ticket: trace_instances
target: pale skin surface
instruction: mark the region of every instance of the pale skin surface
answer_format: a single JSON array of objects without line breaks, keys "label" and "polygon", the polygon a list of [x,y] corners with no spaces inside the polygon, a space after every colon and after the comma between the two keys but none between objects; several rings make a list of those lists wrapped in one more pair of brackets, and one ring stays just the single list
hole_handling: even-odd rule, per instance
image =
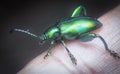
[{"label": "pale skin surface", "polygon": [[[44,56],[47,52],[43,52],[43,53],[39,55],[31,61],[21,70],[16,74],[119,74],[120,72],[120,58],[119,60],[112,57],[105,49],[102,42],[97,38],[96,37],[93,41],[87,42],[81,42],[76,40],[70,41],[65,41],[65,44],[66,42],[68,48],[75,57],[77,60],[77,65],[74,65],[71,61],[65,49],[62,45],[63,44],[57,44],[50,50],[52,50],[52,54],[44,60],[43,58]],[[93,32],[100,35],[104,38],[108,45],[110,49],[115,51],[116,52],[120,55],[120,19],[120,5],[114,9],[105,14],[98,19],[100,21],[103,23],[103,27],[102,27]]]}]

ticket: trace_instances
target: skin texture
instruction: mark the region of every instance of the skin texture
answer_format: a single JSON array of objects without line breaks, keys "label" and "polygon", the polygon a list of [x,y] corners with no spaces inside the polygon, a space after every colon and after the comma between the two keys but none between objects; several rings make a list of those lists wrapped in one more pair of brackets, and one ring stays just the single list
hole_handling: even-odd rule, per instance
[{"label": "skin texture", "polygon": [[[76,40],[70,41],[65,41],[69,50],[70,50],[72,54],[76,57],[77,61],[77,65],[74,65],[71,61],[64,47],[59,43],[55,45],[52,49],[52,54],[44,60],[43,58],[47,51],[46,51],[39,55],[31,61],[21,70],[16,74],[119,74],[120,72],[120,59],[116,59],[114,58],[106,51],[105,50],[103,43],[97,38],[92,41],[84,43]],[[94,31],[94,33],[100,34],[106,41],[110,49],[115,51],[120,55],[120,35],[120,5],[114,9],[105,14],[98,19],[99,20],[103,23],[103,27]]]}]

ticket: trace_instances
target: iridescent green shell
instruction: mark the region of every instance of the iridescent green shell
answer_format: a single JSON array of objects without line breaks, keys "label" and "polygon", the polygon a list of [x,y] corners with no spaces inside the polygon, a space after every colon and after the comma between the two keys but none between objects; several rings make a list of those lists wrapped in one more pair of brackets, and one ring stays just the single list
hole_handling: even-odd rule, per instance
[{"label": "iridescent green shell", "polygon": [[59,23],[58,27],[59,27],[61,32],[61,36],[66,38],[69,39],[73,39],[77,37],[79,35],[90,32],[100,27],[101,26],[103,25],[98,21],[96,20],[98,19],[94,19],[89,17],[77,17],[75,18],[74,18],[70,20],[62,22]]},{"label": "iridescent green shell", "polygon": [[103,25],[98,21],[98,20],[87,16],[85,8],[82,6],[80,6],[76,8],[70,18],[69,18],[65,20],[60,21],[58,24],[47,29],[47,31],[45,31],[45,34],[47,38],[51,38],[58,37],[56,36],[62,37],[66,39],[75,39],[76,37],[81,35],[82,34],[90,32],[100,27],[101,26]]}]

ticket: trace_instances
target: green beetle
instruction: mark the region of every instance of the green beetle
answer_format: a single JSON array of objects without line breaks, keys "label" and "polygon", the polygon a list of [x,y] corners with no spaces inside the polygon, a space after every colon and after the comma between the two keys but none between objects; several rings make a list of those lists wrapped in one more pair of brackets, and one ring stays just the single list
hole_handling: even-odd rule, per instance
[{"label": "green beetle", "polygon": [[32,36],[35,37],[39,38],[41,43],[43,44],[46,40],[50,39],[51,43],[50,41],[50,46],[47,53],[44,57],[44,59],[49,56],[51,52],[50,50],[52,45],[54,45],[56,42],[57,41],[59,40],[65,48],[66,49],[71,60],[74,64],[77,64],[77,60],[76,59],[69,50],[66,46],[65,41],[64,43],[65,38],[67,40],[72,40],[76,39],[84,42],[90,41],[95,38],[100,38],[100,39],[103,43],[105,47],[105,48],[113,57],[120,58],[117,53],[116,53],[108,48],[107,43],[105,41],[100,35],[91,33],[90,32],[95,30],[96,29],[101,27],[102,25],[103,24],[96,19],[88,16],[87,17],[86,9],[82,6],[78,6],[74,11],[72,15],[70,16],[72,17],[66,18],[68,19],[58,21],[56,24],[48,28],[43,34],[39,36],[29,32],[30,31],[27,31],[19,29],[14,29],[14,31],[23,32]]}]

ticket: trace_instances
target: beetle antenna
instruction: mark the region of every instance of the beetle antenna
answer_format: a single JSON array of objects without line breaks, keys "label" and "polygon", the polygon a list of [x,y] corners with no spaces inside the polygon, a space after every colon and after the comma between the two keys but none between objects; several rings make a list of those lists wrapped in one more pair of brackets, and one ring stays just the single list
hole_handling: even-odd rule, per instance
[{"label": "beetle antenna", "polygon": [[30,32],[28,31],[30,30],[25,30],[27,31],[20,29],[13,29],[9,32],[11,33],[15,32],[13,31],[22,32],[29,35],[33,37],[37,37],[38,39],[38,36]]}]

